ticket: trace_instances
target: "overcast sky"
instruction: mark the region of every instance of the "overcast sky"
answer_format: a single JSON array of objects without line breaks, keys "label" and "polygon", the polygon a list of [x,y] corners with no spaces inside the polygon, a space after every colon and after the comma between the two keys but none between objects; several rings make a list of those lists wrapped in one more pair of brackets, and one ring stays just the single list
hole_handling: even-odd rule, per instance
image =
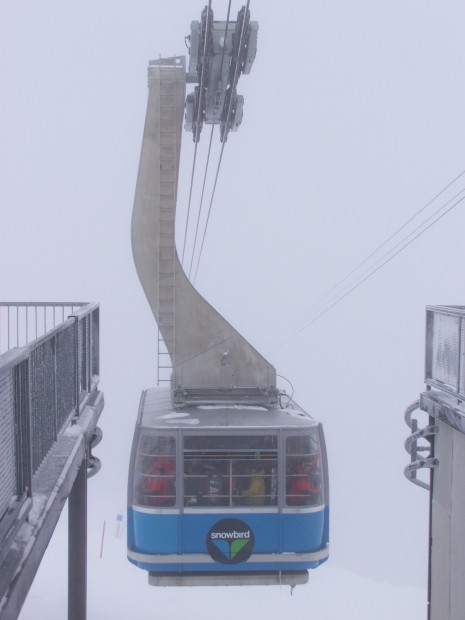
[{"label": "overcast sky", "polygon": [[[464,203],[460,203],[412,244],[311,325],[317,312],[311,306],[465,169],[464,4],[462,0],[292,1],[251,0],[252,19],[259,21],[258,53],[250,75],[241,77],[238,90],[245,98],[243,124],[226,145],[197,283],[200,292],[294,385],[296,401],[324,423],[330,461],[331,505],[331,558],[312,580],[319,591],[344,593],[347,572],[364,587],[372,580],[389,585],[388,599],[402,586],[426,588],[428,493],[406,482],[402,472],[409,459],[402,446],[407,433],[402,413],[423,389],[424,309],[427,304],[464,304],[463,259]],[[101,385],[107,402],[101,421],[105,440],[96,451],[104,463],[100,475],[89,483],[90,571],[99,571],[97,548],[103,521],[113,524],[117,512],[125,510],[127,463],[140,392],[155,383],[156,327],[134,270],[130,244],[130,223],[147,97],[146,70],[149,58],[187,53],[184,42],[192,19],[199,19],[204,3],[149,0],[118,1],[0,0],[1,114],[0,118],[1,298],[6,301],[99,301],[101,305]],[[192,137],[186,133],[183,140],[178,206],[178,244],[182,242],[193,155]],[[126,563],[124,541],[117,541],[113,565],[121,563],[115,574],[130,574],[132,592],[151,592],[143,573]],[[463,176],[412,223],[411,231],[465,186]],[[202,137],[194,196],[197,201],[209,130]],[[213,2],[215,19],[225,19],[227,2]],[[37,592],[34,601],[46,605],[55,593]],[[58,559],[67,549],[63,538],[50,552]],[[110,598],[117,608],[124,584]],[[233,16],[242,5],[233,2]]]}]

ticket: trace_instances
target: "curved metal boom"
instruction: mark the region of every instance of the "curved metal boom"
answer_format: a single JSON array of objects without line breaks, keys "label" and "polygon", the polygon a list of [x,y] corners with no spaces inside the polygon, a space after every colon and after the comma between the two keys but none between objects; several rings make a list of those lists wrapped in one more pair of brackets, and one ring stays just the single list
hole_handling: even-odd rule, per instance
[{"label": "curved metal boom", "polygon": [[261,356],[193,287],[182,269],[175,247],[175,215],[185,91],[186,73],[184,56],[149,61],[149,94],[132,219],[132,249],[137,272],[171,358],[173,367],[172,384],[174,402],[179,405],[193,402],[242,401],[271,405],[277,402],[276,375],[274,367]]}]

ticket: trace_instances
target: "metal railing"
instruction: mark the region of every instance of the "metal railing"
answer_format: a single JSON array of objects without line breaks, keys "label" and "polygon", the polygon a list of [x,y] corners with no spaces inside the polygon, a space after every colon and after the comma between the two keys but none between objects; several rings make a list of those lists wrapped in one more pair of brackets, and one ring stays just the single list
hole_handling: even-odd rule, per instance
[{"label": "metal railing", "polygon": [[0,546],[20,513],[26,512],[28,498],[32,497],[34,477],[52,446],[69,423],[77,420],[84,405],[98,385],[99,377],[99,304],[69,303],[0,303],[0,337],[2,345],[0,357]]},{"label": "metal railing", "polygon": [[79,302],[58,303],[54,302],[0,302],[0,354],[13,348],[23,346],[45,334],[64,322],[67,318],[86,304]]}]

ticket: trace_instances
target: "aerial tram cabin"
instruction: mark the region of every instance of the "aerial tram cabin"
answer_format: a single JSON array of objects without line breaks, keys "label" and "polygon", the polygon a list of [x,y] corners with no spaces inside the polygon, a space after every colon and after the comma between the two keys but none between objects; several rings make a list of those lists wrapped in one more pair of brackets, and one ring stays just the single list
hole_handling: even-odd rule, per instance
[{"label": "aerial tram cabin", "polygon": [[[199,294],[183,271],[175,246],[175,217],[186,81],[191,81],[183,56],[150,61],[148,73],[149,93],[131,227],[133,255],[137,272],[158,327],[172,367],[169,386],[149,389],[142,394],[133,443],[128,486],[128,560],[147,571],[152,585],[267,584],[301,584],[308,579],[308,569],[315,568],[328,558],[329,518],[328,468],[322,426],[276,387],[276,369]],[[190,74],[196,66],[195,80],[199,80],[197,110],[190,110],[195,143],[199,139],[202,122],[219,123],[223,145],[233,124],[238,76],[249,71],[255,52],[257,25],[250,21],[248,5],[239,12],[237,23],[214,23],[210,3],[202,15],[201,26],[192,25]],[[209,86],[218,94],[223,112],[216,118],[209,109]],[[214,58],[224,32],[224,62],[229,68],[228,77],[219,78],[223,55]]]},{"label": "aerial tram cabin", "polygon": [[131,455],[128,495],[128,559],[148,572],[151,585],[299,584],[307,582],[309,569],[318,567],[328,557],[329,511],[327,463],[322,426],[291,401],[287,407],[270,408],[244,404],[193,405],[178,409],[173,409],[170,389],[158,387],[143,391]]}]

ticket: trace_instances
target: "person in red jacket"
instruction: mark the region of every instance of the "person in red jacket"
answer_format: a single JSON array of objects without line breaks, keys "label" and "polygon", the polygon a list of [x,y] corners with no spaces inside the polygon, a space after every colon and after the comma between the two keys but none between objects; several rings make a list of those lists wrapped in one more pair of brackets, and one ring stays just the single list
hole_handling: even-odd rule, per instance
[{"label": "person in red jacket", "polygon": [[320,494],[320,488],[312,485],[312,484],[303,466],[299,464],[295,469],[295,474],[292,479],[289,489],[288,488],[287,501],[288,505],[309,505],[317,502]]},{"label": "person in red jacket", "polygon": [[175,503],[175,461],[171,457],[157,457],[150,466],[144,479],[144,492],[147,497],[147,504],[157,506],[173,506]]}]

